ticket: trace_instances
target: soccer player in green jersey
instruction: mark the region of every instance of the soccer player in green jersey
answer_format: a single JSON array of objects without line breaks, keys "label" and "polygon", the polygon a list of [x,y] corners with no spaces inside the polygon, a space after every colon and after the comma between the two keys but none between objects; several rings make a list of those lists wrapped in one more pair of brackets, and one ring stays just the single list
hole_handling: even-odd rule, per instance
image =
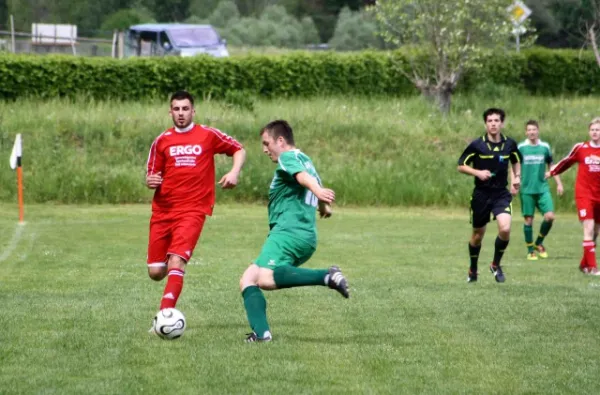
[{"label": "soccer player in green jersey", "polygon": [[[548,257],[547,251],[543,244],[544,239],[548,234],[555,218],[553,202],[548,183],[545,178],[545,174],[552,164],[552,156],[550,145],[539,138],[539,126],[537,121],[529,120],[526,124],[526,139],[517,146],[522,156],[520,197],[522,214],[524,218],[524,227],[525,241],[528,249],[527,260],[535,260]],[[534,244],[533,237],[533,219],[536,208],[542,213],[543,219],[538,236]],[[554,176],[557,186],[557,194],[561,196],[564,190],[559,176]],[[511,192],[515,195],[517,191],[511,188]]]},{"label": "soccer player in green jersey", "polygon": [[321,180],[310,158],[295,147],[293,132],[287,121],[275,120],[266,125],[260,132],[263,150],[277,166],[270,187],[268,209],[269,225],[270,231],[259,255],[244,272],[240,280],[240,288],[252,333],[248,334],[246,342],[267,342],[272,340],[272,336],[266,315],[266,301],[262,291],[304,286],[327,286],[340,292],[345,298],[349,298],[349,290],[347,281],[338,266],[332,266],[328,269],[311,269],[298,267],[311,257],[317,246],[316,211],[324,218],[330,217],[332,213],[330,204],[335,200],[335,191],[323,187]]}]

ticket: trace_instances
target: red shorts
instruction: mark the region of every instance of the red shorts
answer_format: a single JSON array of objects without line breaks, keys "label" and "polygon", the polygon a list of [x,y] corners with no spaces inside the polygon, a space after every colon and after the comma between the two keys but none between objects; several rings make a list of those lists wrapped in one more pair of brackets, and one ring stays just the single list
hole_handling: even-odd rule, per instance
[{"label": "red shorts", "polygon": [[206,215],[201,213],[196,213],[183,212],[179,213],[153,213],[150,222],[147,262],[148,266],[165,266],[169,255],[176,255],[182,257],[187,263],[192,255],[202,230],[205,221]]},{"label": "red shorts", "polygon": [[580,221],[587,220],[593,220],[597,223],[600,223],[600,202],[587,199],[576,199],[576,204]]}]

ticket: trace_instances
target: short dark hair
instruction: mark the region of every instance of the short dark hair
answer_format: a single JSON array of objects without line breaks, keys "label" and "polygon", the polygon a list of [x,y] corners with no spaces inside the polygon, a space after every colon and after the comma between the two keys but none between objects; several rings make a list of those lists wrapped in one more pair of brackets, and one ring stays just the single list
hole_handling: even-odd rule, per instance
[{"label": "short dark hair", "polygon": [[483,118],[484,122],[487,122],[487,119],[489,115],[495,114],[500,116],[501,122],[504,122],[505,116],[505,111],[499,108],[489,108],[483,112]]},{"label": "short dark hair", "polygon": [[194,99],[193,95],[188,92],[184,90],[180,90],[175,92],[171,95],[171,97],[169,103],[172,103],[172,101],[177,100],[183,100],[188,99],[193,107],[194,105]]},{"label": "short dark hair", "polygon": [[283,120],[275,120],[270,122],[265,126],[261,129],[260,133],[261,137],[265,132],[275,139],[279,137],[283,137],[287,144],[291,145],[295,145],[292,127],[291,127],[287,121]]},{"label": "short dark hair", "polygon": [[539,129],[539,125],[537,121],[531,119],[526,122],[525,127],[526,128],[531,125],[534,126]]}]

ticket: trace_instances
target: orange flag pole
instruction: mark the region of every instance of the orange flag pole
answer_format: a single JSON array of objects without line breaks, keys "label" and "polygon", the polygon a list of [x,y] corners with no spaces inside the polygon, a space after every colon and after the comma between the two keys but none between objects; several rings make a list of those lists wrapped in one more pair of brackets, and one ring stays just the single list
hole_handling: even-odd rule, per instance
[{"label": "orange flag pole", "polygon": [[23,179],[21,159],[22,155],[22,143],[21,134],[17,134],[10,158],[10,165],[13,170],[16,169],[17,173],[18,200],[19,210],[19,222],[22,223],[24,222],[24,214],[23,191]]},{"label": "orange flag pole", "polygon": [[24,213],[23,192],[23,185],[22,168],[20,165],[17,169],[17,177],[18,195],[19,217],[19,221],[20,223],[24,222]]}]

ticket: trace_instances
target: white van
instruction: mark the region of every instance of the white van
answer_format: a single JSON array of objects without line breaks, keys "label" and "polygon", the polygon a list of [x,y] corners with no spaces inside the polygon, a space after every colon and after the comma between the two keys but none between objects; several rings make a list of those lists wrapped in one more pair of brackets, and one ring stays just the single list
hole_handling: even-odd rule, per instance
[{"label": "white van", "polygon": [[125,56],[180,56],[184,57],[202,54],[208,54],[217,57],[225,57],[229,56],[226,46],[226,42],[211,25],[181,24],[171,23],[173,24],[142,24],[131,26],[127,31],[125,37]]}]

